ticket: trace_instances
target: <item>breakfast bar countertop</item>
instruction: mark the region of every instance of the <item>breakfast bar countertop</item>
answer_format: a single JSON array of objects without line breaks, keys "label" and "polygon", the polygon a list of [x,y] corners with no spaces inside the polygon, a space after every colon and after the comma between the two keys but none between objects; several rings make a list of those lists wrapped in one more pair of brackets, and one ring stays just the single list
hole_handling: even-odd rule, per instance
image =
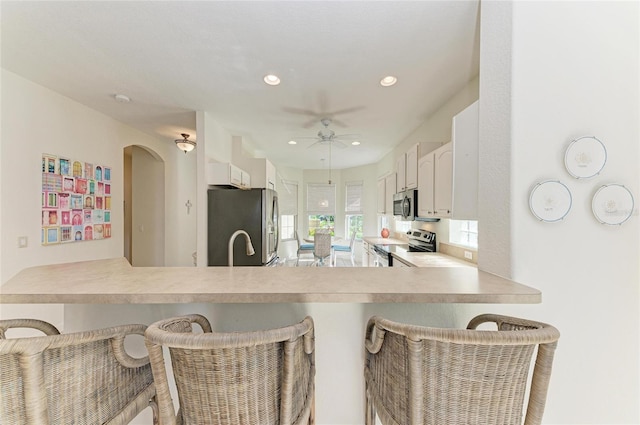
[{"label": "breakfast bar countertop", "polygon": [[46,303],[71,304],[131,304],[192,303],[501,303],[528,304],[541,302],[541,291],[472,267],[353,268],[347,267],[326,268],[258,267],[132,267],[124,257],[32,267],[22,270],[0,287],[0,303],[11,304]]}]

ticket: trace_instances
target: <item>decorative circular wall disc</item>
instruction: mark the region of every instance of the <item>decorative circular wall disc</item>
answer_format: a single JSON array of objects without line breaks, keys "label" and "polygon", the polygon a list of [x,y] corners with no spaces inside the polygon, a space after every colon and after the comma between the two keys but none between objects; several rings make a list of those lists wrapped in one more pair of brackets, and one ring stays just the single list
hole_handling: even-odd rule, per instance
[{"label": "decorative circular wall disc", "polygon": [[607,155],[605,145],[599,140],[592,136],[585,136],[572,141],[565,153],[565,166],[570,175],[578,179],[583,179],[590,178],[599,174],[606,164]]},{"label": "decorative circular wall disc", "polygon": [[592,210],[595,217],[600,223],[610,225],[620,225],[629,219],[633,213],[634,205],[634,199],[632,194],[625,186],[618,184],[611,184],[600,187],[596,192],[592,201]]},{"label": "decorative circular wall disc", "polygon": [[546,222],[553,222],[561,220],[569,213],[572,205],[572,197],[568,187],[559,181],[551,180],[537,183],[530,193],[529,204],[531,210],[535,217],[541,221]]}]

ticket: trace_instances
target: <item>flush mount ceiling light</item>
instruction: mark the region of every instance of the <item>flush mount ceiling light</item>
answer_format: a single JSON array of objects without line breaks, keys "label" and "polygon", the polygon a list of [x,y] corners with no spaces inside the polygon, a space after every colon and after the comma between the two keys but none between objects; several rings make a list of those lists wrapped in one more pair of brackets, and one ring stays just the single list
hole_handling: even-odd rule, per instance
[{"label": "flush mount ceiling light", "polygon": [[186,153],[191,151],[195,148],[196,144],[196,142],[188,140],[188,139],[190,135],[185,133],[181,133],[182,138],[184,139],[177,139],[175,140],[176,146],[186,154]]},{"label": "flush mount ceiling light", "polygon": [[358,141],[353,141],[351,144],[354,146],[356,146],[360,145],[360,142]]},{"label": "flush mount ceiling light", "polygon": [[394,76],[386,76],[380,80],[380,85],[384,87],[392,86],[396,84],[397,82],[397,78]]},{"label": "flush mount ceiling light", "polygon": [[279,85],[281,81],[279,77],[273,74],[267,74],[263,79],[266,84],[273,86]]},{"label": "flush mount ceiling light", "polygon": [[294,140],[290,140],[289,142],[288,140],[288,144],[292,145],[296,145],[298,143]]}]

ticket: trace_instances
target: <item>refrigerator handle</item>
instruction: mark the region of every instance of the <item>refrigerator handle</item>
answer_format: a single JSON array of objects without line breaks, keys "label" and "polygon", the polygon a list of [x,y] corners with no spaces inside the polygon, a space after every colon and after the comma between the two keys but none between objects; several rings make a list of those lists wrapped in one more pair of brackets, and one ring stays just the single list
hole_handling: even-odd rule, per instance
[{"label": "refrigerator handle", "polygon": [[273,200],[273,210],[274,214],[273,221],[274,219],[275,239],[275,247],[276,257],[279,245],[280,226],[279,215],[279,210],[278,197],[274,195]]}]

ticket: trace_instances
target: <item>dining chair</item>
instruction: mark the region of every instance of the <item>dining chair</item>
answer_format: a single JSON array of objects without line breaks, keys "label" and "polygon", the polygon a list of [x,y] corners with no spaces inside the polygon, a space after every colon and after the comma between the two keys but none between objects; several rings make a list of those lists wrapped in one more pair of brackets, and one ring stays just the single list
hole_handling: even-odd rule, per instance
[{"label": "dining chair", "polygon": [[337,266],[337,262],[338,254],[342,255],[344,254],[348,254],[352,267],[355,267],[355,258],[354,247],[356,232],[354,231],[351,235],[349,245],[333,245],[333,262],[334,266]]},{"label": "dining chair", "polygon": [[331,242],[331,235],[329,230],[325,229],[316,229],[314,236],[314,256],[315,260],[314,265],[319,266],[325,266],[325,260],[328,259],[329,266],[331,266],[332,249]]},{"label": "dining chair", "polygon": [[[425,327],[399,323],[375,316],[370,319],[366,328],[365,345],[366,424],[373,425],[377,416],[383,424],[421,424],[522,425],[525,393],[529,393],[524,425],[540,424],[542,420],[555,350],[560,335],[557,329],[547,324],[513,317],[485,314],[473,318],[466,329],[446,329]],[[530,385],[527,385],[532,356],[537,352]],[[478,325],[491,322],[496,330],[477,330]]]},{"label": "dining chair", "polygon": [[[7,424],[47,425],[88,424],[128,424],[147,407],[152,407],[156,420],[155,389],[151,368],[148,357],[134,358],[127,353],[124,347],[125,336],[134,334],[143,335],[146,327],[142,325],[127,325],[67,334],[60,334],[54,326],[44,321],[32,319],[0,320],[0,423]],[[6,331],[13,328],[31,329],[41,332],[45,336],[6,338]]]},{"label": "dining chair", "polygon": [[302,244],[301,240],[299,235],[296,230],[295,235],[297,242],[297,251],[296,266],[300,265],[299,264],[300,258],[303,254],[307,253],[313,256],[314,248],[314,244],[312,243],[308,243]]},{"label": "dining chair", "polygon": [[[223,333],[212,332],[211,324],[204,316],[193,314],[159,321],[149,326],[145,334],[145,340],[149,353],[158,394],[159,425],[176,424],[188,425],[217,424],[231,425],[274,424],[314,424],[314,380],[315,376],[314,329],[313,320],[309,317],[296,324],[280,328],[260,331]],[[171,398],[163,348],[167,348],[171,361],[178,398],[179,408],[176,414]]]}]

